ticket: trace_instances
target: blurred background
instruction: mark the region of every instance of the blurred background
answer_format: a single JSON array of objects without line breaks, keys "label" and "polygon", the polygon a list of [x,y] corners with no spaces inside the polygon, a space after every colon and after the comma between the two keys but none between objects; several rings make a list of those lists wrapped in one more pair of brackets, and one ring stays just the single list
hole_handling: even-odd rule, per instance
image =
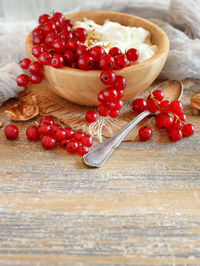
[{"label": "blurred background", "polygon": [[40,14],[45,13],[49,13],[53,11],[53,10],[63,12],[68,12],[72,9],[73,9],[90,4],[93,4],[98,3],[102,0],[0,0],[0,15],[1,21],[9,22],[20,21],[29,20],[33,20],[37,19]]}]

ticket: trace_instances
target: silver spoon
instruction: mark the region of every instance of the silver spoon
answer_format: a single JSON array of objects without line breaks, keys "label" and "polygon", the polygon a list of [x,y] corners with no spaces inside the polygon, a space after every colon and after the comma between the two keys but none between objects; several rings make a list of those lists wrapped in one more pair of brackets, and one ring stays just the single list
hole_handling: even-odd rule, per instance
[{"label": "silver spoon", "polygon": [[[113,152],[120,144],[128,134],[141,120],[150,115],[153,115],[147,110],[141,113],[130,122],[121,130],[116,134],[104,143],[100,145],[100,146],[83,156],[84,162],[85,164],[91,167],[95,167],[98,168],[102,166],[111,155]],[[172,101],[175,100],[180,100],[182,96],[183,92],[183,86],[181,82],[181,81],[170,81],[171,83],[172,82],[171,87],[169,85],[165,91],[165,99]],[[162,89],[169,81],[168,81],[162,83],[158,86],[152,90],[152,91],[156,89]],[[179,87],[176,91],[172,87],[176,84],[174,83],[178,83]],[[168,95],[166,95],[167,89],[168,91]]]}]

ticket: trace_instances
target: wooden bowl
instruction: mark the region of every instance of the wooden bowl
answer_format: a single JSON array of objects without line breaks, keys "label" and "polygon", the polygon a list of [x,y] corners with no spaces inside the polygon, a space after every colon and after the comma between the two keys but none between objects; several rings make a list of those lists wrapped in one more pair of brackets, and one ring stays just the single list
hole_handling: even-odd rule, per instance
[{"label": "wooden bowl", "polygon": [[[156,79],[164,65],[168,54],[169,46],[168,38],[164,31],[156,25],[147,20],[143,19],[139,17],[117,12],[95,11],[91,11],[87,12],[80,12],[72,14],[68,14],[65,16],[73,21],[81,20],[85,17],[94,21],[99,24],[103,24],[106,19],[128,26],[142,27],[151,33],[152,43],[158,45],[158,50],[154,56],[144,62],[133,65],[119,71],[115,71],[115,73],[122,75],[126,78],[127,85],[123,99],[125,100],[134,96],[146,88]],[[99,70],[93,70],[87,71],[71,68],[66,66],[60,69],[56,69],[50,66],[44,66],[44,75],[51,88],[54,92],[68,100],[78,104],[94,106],[98,105],[97,95],[105,86],[101,83],[99,78],[101,71]],[[32,34],[30,33],[26,41],[26,45],[27,53],[30,58],[35,59],[31,53],[32,45],[33,47],[32,38]]]}]

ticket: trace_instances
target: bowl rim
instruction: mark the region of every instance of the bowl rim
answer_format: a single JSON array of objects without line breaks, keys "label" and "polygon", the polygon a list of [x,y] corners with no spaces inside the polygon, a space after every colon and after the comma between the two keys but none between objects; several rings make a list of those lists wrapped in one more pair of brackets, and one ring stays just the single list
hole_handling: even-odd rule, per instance
[{"label": "bowl rim", "polygon": [[[160,44],[158,49],[156,53],[150,58],[142,62],[135,65],[132,65],[123,69],[121,69],[126,72],[133,70],[139,70],[148,65],[153,61],[160,57],[162,54],[169,51],[169,40],[167,34],[157,25],[153,23],[147,19],[142,18],[138,16],[133,15],[121,12],[101,11],[80,11],[82,12],[70,13],[65,14],[65,18],[68,19],[73,19],[73,17],[75,17],[79,15],[84,16],[84,14],[87,18],[87,14],[102,14],[117,15],[129,17],[130,19],[134,19],[138,21],[142,21],[145,24],[149,24],[160,35]],[[62,72],[63,70],[66,74],[66,71],[71,72],[75,72],[80,74],[84,73],[84,74],[89,72],[91,76],[96,76],[97,72],[98,74],[103,70],[89,70],[87,71],[79,69],[66,66],[61,67],[60,69],[54,68],[54,70]],[[26,49],[28,50],[32,48],[33,47],[32,40],[32,32],[30,32],[26,40]],[[46,65],[45,68],[49,68],[52,66]],[[113,70],[116,72],[121,71],[121,70]]]}]

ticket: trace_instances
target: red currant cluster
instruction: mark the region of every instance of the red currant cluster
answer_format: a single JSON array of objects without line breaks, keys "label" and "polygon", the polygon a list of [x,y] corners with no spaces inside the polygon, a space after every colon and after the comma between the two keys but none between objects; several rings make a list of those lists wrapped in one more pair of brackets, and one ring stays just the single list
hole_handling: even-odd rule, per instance
[{"label": "red currant cluster", "polygon": [[[125,55],[123,55],[121,49],[114,47],[110,49],[108,54],[104,52],[104,53],[100,55],[95,59],[98,64],[99,62],[100,69],[104,69],[103,70],[100,75],[100,79],[102,83],[110,87],[108,87],[100,91],[97,97],[100,103],[97,107],[97,111],[99,115],[105,117],[109,115],[110,117],[115,118],[119,116],[120,110],[123,106],[122,98],[124,94],[124,90],[126,86],[126,81],[124,77],[116,74],[112,71],[114,69],[119,70],[124,68],[130,65],[130,61],[137,61],[139,54],[137,50],[133,48],[131,48],[127,51]],[[94,111],[88,111],[86,114],[86,121],[90,123],[96,121],[97,117],[97,113]],[[89,50],[96,50],[100,48],[99,46],[95,46]]]},{"label": "red currant cluster", "polygon": [[[150,94],[146,100],[141,98],[134,100],[132,104],[132,108],[136,113],[140,113],[148,109],[152,113],[158,113],[156,116],[156,125],[161,128],[165,128],[165,129],[169,130],[169,135],[174,142],[180,140],[183,136],[187,137],[192,135],[194,132],[194,126],[191,124],[187,124],[187,118],[183,110],[183,105],[180,101],[176,100],[171,102],[167,100],[164,100],[164,93],[160,90],[154,90],[152,93],[150,90]],[[147,127],[144,127],[139,130],[139,136],[141,140],[147,140],[151,138],[152,132],[151,128]]]},{"label": "red currant cluster", "polygon": [[17,81],[16,79],[18,85],[24,87],[28,86],[30,82],[33,84],[38,84],[42,82],[43,78],[43,73],[42,75],[43,70],[43,66],[40,62],[36,61],[30,62],[32,61],[28,58],[24,58],[20,63],[21,68],[27,72],[26,74],[22,74],[17,77]]},{"label": "red currant cluster", "polygon": [[[38,126],[29,126],[26,131],[27,138],[31,141],[35,141],[40,140],[44,148],[48,150],[55,148],[58,142],[60,146],[65,149],[72,154],[77,153],[82,156],[86,154],[93,143],[92,137],[81,132],[74,132],[71,127],[62,128],[60,124],[54,123],[53,117],[45,116],[41,118]],[[4,130],[4,133],[7,138],[13,140],[17,138],[19,133],[18,128],[14,125],[7,125]]]}]

